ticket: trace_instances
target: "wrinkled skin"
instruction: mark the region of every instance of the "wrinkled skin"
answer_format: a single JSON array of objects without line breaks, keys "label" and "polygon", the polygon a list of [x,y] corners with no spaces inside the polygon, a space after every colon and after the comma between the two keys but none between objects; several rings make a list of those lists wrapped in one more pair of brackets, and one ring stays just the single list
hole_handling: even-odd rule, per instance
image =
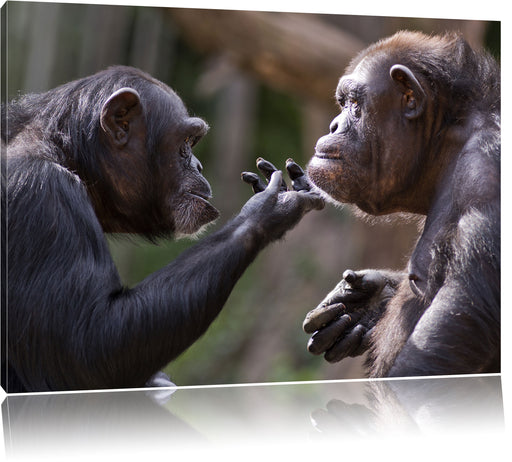
[{"label": "wrinkled skin", "polygon": [[[286,169],[291,181],[291,189],[289,190],[282,176],[281,172],[277,170],[275,166],[262,158],[257,158],[257,167],[269,183],[267,184],[256,174],[252,172],[242,172],[242,180],[251,185],[255,194],[242,209],[240,214],[264,232],[267,227],[272,227],[277,237],[281,237],[285,231],[293,226],[301,219],[304,214],[313,209],[320,210],[324,208],[324,201],[318,193],[313,191],[302,168],[291,159],[286,160]],[[266,216],[260,218],[261,214]]]},{"label": "wrinkled skin", "polygon": [[384,272],[373,270],[364,270],[358,271],[346,270],[341,281],[336,286],[316,308],[308,313],[303,324],[303,328],[306,333],[313,334],[308,343],[308,350],[313,354],[324,354],[325,359],[330,362],[337,362],[348,356],[359,356],[367,350],[374,327],[384,311],[386,304],[395,294],[399,281],[404,277],[404,273]]}]

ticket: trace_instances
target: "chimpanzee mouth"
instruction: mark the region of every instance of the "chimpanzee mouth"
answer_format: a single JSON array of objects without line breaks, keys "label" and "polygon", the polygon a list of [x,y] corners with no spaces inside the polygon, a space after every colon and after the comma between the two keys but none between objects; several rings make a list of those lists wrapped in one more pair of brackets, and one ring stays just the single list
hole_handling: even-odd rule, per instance
[{"label": "chimpanzee mouth", "polygon": [[[183,213],[190,217],[190,216],[197,215],[196,219],[194,219],[194,223],[200,223],[201,226],[218,218],[220,213],[214,205],[208,200],[212,198],[211,193],[195,191],[188,191],[184,194],[189,200],[180,207]],[[190,232],[183,232],[183,234],[190,234]]]},{"label": "chimpanzee mouth", "polygon": [[338,160],[342,157],[341,156],[339,152],[327,152],[315,151],[315,157],[322,159],[333,160]]},{"label": "chimpanzee mouth", "polygon": [[194,192],[188,191],[187,194],[193,197],[209,203],[209,201],[212,197],[212,195],[200,193],[201,192]]},{"label": "chimpanzee mouth", "polygon": [[201,192],[194,192],[190,191],[186,193],[191,197],[193,201],[195,201],[199,204],[203,204],[203,210],[208,210],[211,215],[213,220],[215,218],[220,214],[216,208],[210,201],[213,197],[211,193]]}]

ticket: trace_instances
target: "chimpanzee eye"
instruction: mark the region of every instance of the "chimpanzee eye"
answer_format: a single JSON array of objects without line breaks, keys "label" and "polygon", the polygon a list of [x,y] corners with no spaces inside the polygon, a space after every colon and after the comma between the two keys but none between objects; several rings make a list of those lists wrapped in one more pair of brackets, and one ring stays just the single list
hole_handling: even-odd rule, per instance
[{"label": "chimpanzee eye", "polygon": [[201,138],[200,136],[188,135],[184,140],[183,146],[180,149],[180,154],[184,157],[190,157],[192,151],[191,150],[197,143],[200,139]]},{"label": "chimpanzee eye", "polygon": [[355,97],[351,97],[350,100],[350,108],[355,117],[359,117],[361,114],[361,106],[360,101],[359,99]]}]

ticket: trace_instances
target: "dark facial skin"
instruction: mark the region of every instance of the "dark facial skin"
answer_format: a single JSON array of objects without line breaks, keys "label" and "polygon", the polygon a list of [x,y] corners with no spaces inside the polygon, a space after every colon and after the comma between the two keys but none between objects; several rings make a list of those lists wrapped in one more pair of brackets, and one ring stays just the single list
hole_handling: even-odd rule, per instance
[{"label": "dark facial skin", "polygon": [[424,162],[424,130],[417,130],[417,124],[412,120],[420,115],[410,111],[419,105],[418,98],[403,88],[398,78],[390,77],[391,60],[373,60],[366,58],[356,64],[340,80],[335,93],[341,112],[331,123],[329,133],[318,140],[313,157],[308,167],[308,173],[313,183],[327,193],[334,201],[355,204],[366,213],[380,215],[401,211],[426,214],[433,194],[433,189],[439,170],[435,165],[429,165]]},{"label": "dark facial skin", "polygon": [[[102,135],[110,148],[110,153],[103,165],[107,173],[106,179],[115,178],[110,184],[119,201],[114,204],[117,208],[123,207],[123,217],[119,219],[112,208],[104,209],[101,199],[95,203],[102,226],[106,232],[130,232],[157,235],[169,235],[192,234],[218,217],[218,211],[208,201],[212,196],[210,185],[202,174],[203,167],[191,150],[208,131],[208,125],[200,118],[190,117],[183,103],[172,90],[161,84],[152,89],[155,94],[151,105],[161,106],[154,111],[173,115],[164,120],[154,151],[147,154],[146,125],[148,121],[143,113],[144,104],[136,92],[128,88],[119,90],[108,99],[103,108],[101,125],[103,129]],[[148,210],[153,212],[155,220],[151,223],[146,219]],[[91,195],[95,198],[94,183],[91,187]]]},{"label": "dark facial skin", "polygon": [[[215,207],[207,201],[213,196],[208,182],[202,174],[203,168],[199,160],[194,156],[192,149],[208,131],[208,126],[204,121],[198,118],[185,116],[180,122],[180,126],[177,131],[179,139],[175,141],[176,135],[174,131],[168,130],[173,135],[163,136],[163,146],[176,146],[180,148],[170,150],[163,156],[163,160],[158,163],[162,166],[157,173],[161,178],[162,184],[167,185],[168,194],[161,197],[161,208],[164,214],[169,214],[169,229],[173,230],[175,234],[192,234],[196,232],[204,225],[216,219],[220,215]],[[166,174],[166,168],[177,173],[181,180],[176,185],[175,176]],[[168,165],[161,165],[163,161]]]}]

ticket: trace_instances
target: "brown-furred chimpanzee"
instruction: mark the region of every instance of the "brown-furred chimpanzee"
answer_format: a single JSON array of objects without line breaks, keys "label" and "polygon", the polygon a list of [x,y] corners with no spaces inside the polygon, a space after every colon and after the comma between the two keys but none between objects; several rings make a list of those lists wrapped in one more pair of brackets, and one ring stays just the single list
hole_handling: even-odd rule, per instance
[{"label": "brown-furred chimpanzee", "polygon": [[[218,314],[237,280],[260,251],[295,225],[307,211],[324,207],[320,195],[304,190],[283,191],[281,171],[269,176],[266,190],[250,199],[235,218],[132,288],[123,287],[109,252],[104,232],[139,233],[150,239],[195,233],[219,214],[209,202],[211,188],[201,173],[203,168],[191,149],[208,130],[205,121],[189,115],[180,98],[169,87],[137,69],[119,66],[63,85],[46,93],[25,96],[2,108],[2,251],[8,250],[7,260],[3,258],[3,271],[2,302],[3,339],[8,348],[2,348],[2,385],[8,392],[133,387],[168,383],[157,372],[199,338]],[[303,185],[306,178],[298,165],[288,161],[289,177]]]},{"label": "brown-furred chimpanzee", "polygon": [[437,37],[404,31],[370,46],[355,58],[338,84],[336,95],[341,111],[330,125],[330,134],[319,139],[307,170],[311,181],[335,202],[355,204],[364,213],[378,216],[398,212],[426,215],[424,227],[405,272],[366,270],[345,272],[342,280],[317,308],[307,314],[303,328],[308,333],[313,333],[308,345],[309,351],[333,362],[368,351],[367,366],[370,377],[496,372],[500,370],[500,72],[498,64],[487,53],[474,51],[459,34],[450,33]]}]

